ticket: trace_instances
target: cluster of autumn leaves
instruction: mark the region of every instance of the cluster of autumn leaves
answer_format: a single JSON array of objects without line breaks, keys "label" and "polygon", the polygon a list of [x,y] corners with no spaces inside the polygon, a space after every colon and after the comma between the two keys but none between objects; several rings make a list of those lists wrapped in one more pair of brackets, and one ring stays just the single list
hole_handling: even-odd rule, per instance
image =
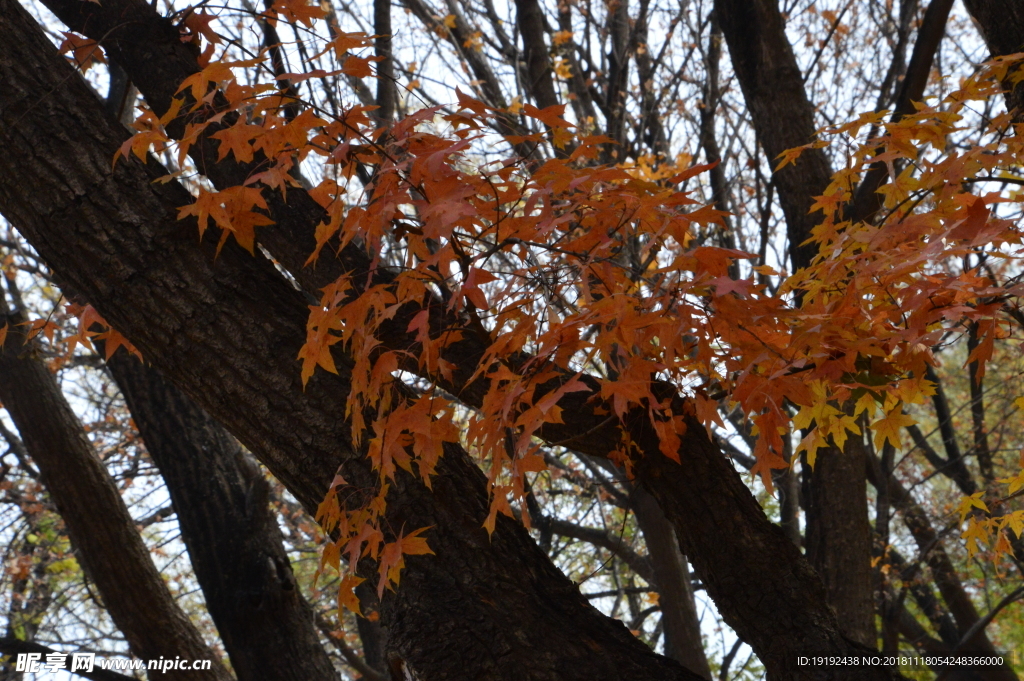
[{"label": "cluster of autumn leaves", "polygon": [[[320,564],[340,571],[367,555],[379,561],[381,591],[398,582],[404,555],[430,553],[428,528],[415,528],[386,543],[380,526],[390,484],[399,468],[418,475],[428,487],[445,442],[462,441],[486,463],[492,511],[485,526],[492,532],[497,512],[530,520],[524,504],[528,475],[546,468],[537,431],[562,420],[559,399],[596,383],[606,416],[613,423],[640,409],[658,435],[664,455],[677,460],[687,410],[707,426],[720,425],[719,401],[738,404],[756,427],[755,472],[770,491],[772,470],[785,467],[782,438],[797,429],[811,466],[819,449],[870,428],[876,445],[901,446],[900,431],[915,420],[905,409],[932,394],[924,373],[944,335],[976,324],[979,341],[968,359],[982,371],[1012,320],[1007,314],[1019,292],[1021,232],[999,216],[998,205],[1016,199],[998,191],[976,194],[1024,158],[1022,136],[1004,134],[1016,123],[1005,115],[985,122],[987,144],[947,150],[946,142],[978,102],[997,97],[1015,76],[1013,60],[996,60],[943,100],[889,124],[879,112],[824,132],[815,146],[842,145],[848,161],[813,208],[822,214],[814,235],[820,254],[809,268],[787,275],[765,265],[740,278],[735,262],[751,256],[739,251],[691,244],[696,227],[721,221],[722,213],[697,203],[684,189],[705,167],[690,167],[658,182],[596,162],[604,137],[577,138],[560,107],[522,111],[545,125],[546,133],[508,139],[515,146],[551,144],[558,154],[481,163],[474,149],[490,142],[486,119],[505,114],[461,93],[455,108],[426,107],[385,130],[378,128],[371,107],[354,106],[337,119],[308,105],[295,116],[279,81],[241,83],[235,72],[260,65],[265,54],[241,62],[213,59],[217,39],[197,13],[188,25],[197,44],[206,36],[205,68],[182,84],[174,107],[162,119],[144,110],[119,156],[175,149],[184,168],[189,147],[210,124],[230,124],[215,134],[221,155],[259,168],[240,186],[219,190],[196,185],[196,200],[179,211],[253,252],[256,227],[271,223],[262,191],[286,192],[314,173],[310,194],[326,211],[307,265],[314,267],[323,250],[364,249],[370,265],[335,280],[310,309],[306,342],[295,366],[306,382],[317,369],[337,372],[330,349],[340,344],[354,360],[347,415],[380,477],[372,494],[348,494],[345,480],[337,477],[317,517],[330,536]],[[970,551],[981,542],[1009,552],[1006,533],[1024,531],[1024,511],[1002,515],[977,496],[966,498],[961,510]],[[470,337],[486,348],[462,383],[488,378],[478,409],[462,410],[451,393],[455,366],[445,352]],[[883,209],[871,222],[851,219],[852,192],[867,167],[885,163],[892,181],[882,188]],[[322,45],[336,57],[339,73],[368,74],[373,59],[358,56],[368,37],[340,33]],[[298,0],[269,10],[311,26],[319,10]],[[403,347],[387,337],[390,321],[412,305],[406,331],[416,342]],[[181,141],[172,143],[161,127],[185,112],[191,120]],[[690,398],[682,404],[654,392],[659,382],[675,385]],[[80,64],[87,63],[89,43],[69,36],[67,46]],[[634,449],[623,427],[616,460],[628,467]],[[351,573],[342,580],[341,604],[357,610]],[[400,379],[410,371],[421,381],[417,392]],[[794,149],[780,163],[799,163],[800,149]],[[1005,481],[1012,496],[1024,483],[1016,478]],[[323,74],[286,74],[291,83]]]}]

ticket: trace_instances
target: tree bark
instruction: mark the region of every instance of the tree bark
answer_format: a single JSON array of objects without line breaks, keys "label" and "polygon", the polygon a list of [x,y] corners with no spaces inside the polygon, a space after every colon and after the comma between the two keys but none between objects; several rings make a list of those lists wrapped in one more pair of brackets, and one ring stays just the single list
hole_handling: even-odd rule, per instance
[{"label": "tree bark", "polygon": [[545,41],[544,18],[540,5],[537,0],[516,0],[518,29],[523,40],[525,63],[525,69],[523,73],[525,90],[540,109],[557,105],[559,101],[555,89],[547,46]]},{"label": "tree bark", "polygon": [[374,30],[376,34],[375,41],[375,55],[382,59],[376,63],[377,83],[376,101],[378,108],[374,113],[383,126],[389,127],[393,121],[398,101],[398,96],[393,64],[392,43],[391,0],[374,0]]},{"label": "tree bark", "polygon": [[[819,580],[790,541],[768,520],[741,479],[696,421],[691,421],[681,450],[682,467],[666,459],[640,416],[632,421],[633,437],[644,457],[637,469],[638,481],[654,494],[674,526],[683,548],[728,623],[750,642],[774,675],[815,675],[818,671],[796,668],[796,655],[813,651],[828,654],[861,649],[843,638]],[[127,69],[151,106],[159,113],[166,110],[179,82],[198,68],[173,31],[144,4],[133,0],[105,0],[102,5],[76,0],[45,0],[48,7],[73,28],[102,41],[110,56]],[[312,226],[317,224],[323,211],[304,191],[289,189],[287,206],[275,192],[266,196],[276,226],[259,233],[263,245],[284,265],[307,291],[315,292],[344,272],[368,272],[368,254],[355,247],[343,249],[338,260],[322,257],[315,270],[303,266],[314,245]],[[549,424],[539,434],[550,443],[573,439],[573,449],[595,456],[608,457],[610,445],[620,440],[618,429],[588,401],[599,388],[595,380],[582,377],[592,391],[568,394],[559,404],[566,424]],[[479,405],[487,388],[486,379],[468,381],[487,346],[469,333],[464,339],[444,350],[454,364],[452,380],[428,376],[469,405]],[[249,169],[230,162],[206,163],[217,156],[214,142],[205,138],[191,148],[199,168],[219,187],[242,185]],[[387,346],[415,358],[415,341],[406,329],[419,304],[410,304],[399,310],[380,336]],[[432,336],[456,322],[445,314],[446,305],[430,306]],[[573,373],[540,388],[538,395],[554,389]],[[182,132],[179,123],[168,126],[171,135]],[[278,475],[286,484],[302,484],[301,479],[287,480]],[[414,360],[408,370],[423,372]],[[675,407],[682,414],[683,402],[679,397]],[[884,677],[888,671],[876,670],[869,672]]]},{"label": "tree bark", "polygon": [[632,494],[633,508],[639,527],[643,535],[658,592],[664,630],[665,654],[707,679],[712,679],[711,671],[704,651],[699,619],[697,615],[688,563],[681,551],[672,526],[652,496],[642,488],[636,488]]},{"label": "tree bark", "polygon": [[[123,633],[133,654],[143,660],[179,657],[214,661],[210,672],[168,671],[168,679],[204,678],[228,681],[231,677],[171,595],[154,564],[117,489],[48,368],[37,357],[35,344],[27,340],[21,316],[8,313],[4,304],[3,319],[8,331],[0,356],[0,399],[17,427],[28,452],[39,469],[41,479],[59,511],[84,572],[96,586],[113,621]],[[0,73],[6,74],[5,63],[0,56]],[[5,28],[6,18],[0,18],[0,27]]]},{"label": "tree bark", "polygon": [[731,60],[756,132],[773,170],[773,177],[786,221],[792,271],[807,267],[817,252],[815,244],[805,244],[818,220],[818,213],[809,213],[814,196],[823,194],[831,180],[831,168],[823,150],[807,148],[794,164],[775,171],[779,154],[789,149],[811,143],[815,137],[814,109],[806,94],[801,73],[785,31],[785,25],[776,0],[716,0],[714,10],[728,47]]},{"label": "tree bark", "polygon": [[829,595],[829,602],[841,616],[842,627],[846,634],[863,645],[873,648],[877,645],[875,628],[873,582],[870,554],[866,549],[871,546],[872,534],[869,522],[865,470],[867,460],[863,437],[851,434],[842,450],[832,447],[820,452],[811,474],[806,526],[807,557],[821,575]]},{"label": "tree bark", "polygon": [[[964,4],[975,22],[993,57],[1003,56],[1024,51],[1024,0],[964,0]],[[1024,111],[1024,84],[1018,84],[1008,92],[1007,103],[1009,108],[1018,112]]]},{"label": "tree bark", "polygon": [[[216,259],[213,241],[196,244],[194,222],[175,220],[174,209],[189,202],[189,194],[178,184],[155,185],[152,181],[166,172],[155,163],[120,162],[111,172],[110,159],[126,135],[101,114],[96,98],[59,56],[31,18],[12,0],[0,0],[0,63],[5,86],[0,95],[0,136],[6,152],[0,160],[0,209],[18,227],[52,268],[136,344],[161,372],[242,440],[311,512],[316,508],[337,471],[356,488],[373,488],[377,478],[363,452],[352,450],[349,425],[344,419],[350,363],[339,355],[339,377],[320,372],[303,388],[294,358],[305,339],[306,299],[278,274],[270,262],[228,243]],[[388,665],[418,679],[697,679],[695,675],[645,647],[623,625],[598,613],[551,563],[517,522],[501,516],[492,538],[481,528],[489,509],[482,474],[458,445],[449,445],[439,463],[432,490],[403,472],[392,484],[385,520],[392,529],[431,527],[427,536],[435,556],[408,556],[398,591],[385,593],[380,616],[388,631]]]},{"label": "tree bark", "polygon": [[176,512],[181,533],[210,614],[217,627],[239,681],[274,680],[336,680],[338,676],[323,647],[314,624],[313,611],[296,584],[277,521],[269,505],[270,486],[257,466],[226,431],[180,391],[165,381],[158,372],[122,350],[110,358],[106,364],[120,388],[146,448],[163,477]]},{"label": "tree bark", "polygon": [[[890,121],[896,122],[915,111],[914,103],[921,101],[932,70],[935,55],[945,34],[945,28],[954,0],[931,0],[919,28],[911,59],[898,91]],[[850,216],[855,221],[870,221],[883,205],[882,196],[877,192],[890,178],[889,166],[882,162],[874,162],[871,166],[854,193]]]}]

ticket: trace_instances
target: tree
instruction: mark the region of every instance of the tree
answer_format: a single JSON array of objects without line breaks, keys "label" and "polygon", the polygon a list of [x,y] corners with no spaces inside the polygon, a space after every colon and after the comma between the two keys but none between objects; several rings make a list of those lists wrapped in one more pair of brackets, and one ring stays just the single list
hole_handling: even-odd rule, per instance
[{"label": "tree", "polygon": [[[936,454],[905,409],[940,384],[929,347],[966,328],[974,455],[987,488],[966,509],[1000,498],[982,397],[986,363],[1014,320],[1014,261],[996,269],[985,259],[1016,244],[1014,229],[969,193],[943,187],[996,181],[1018,158],[1012,136],[986,161],[982,140],[1003,130],[1010,118],[983,119],[965,151],[917,162],[934,139],[954,139],[964,99],[993,105],[1008,70],[985,71],[934,112],[914,113],[909,103],[923,99],[950,3],[930,3],[905,74],[900,73],[915,9],[906,2],[895,30],[895,58],[875,112],[837,134],[875,127],[834,174],[779,7],[772,3],[717,3],[710,27],[699,139],[708,167],[677,156],[660,104],[680,86],[672,77],[657,90],[671,59],[652,56],[649,5],[608,4],[596,50],[573,39],[580,21],[590,30],[594,9],[515,3],[518,36],[508,36],[494,8],[450,5],[445,17],[414,1],[406,9],[472,73],[473,97],[458,92],[458,105],[412,110],[388,78],[396,62],[389,7],[374,5],[379,91],[370,95],[366,37],[344,32],[336,15],[299,3],[271,5],[258,15],[265,52],[250,61],[211,60],[219,36],[201,11],[184,10],[172,24],[143,2],[50,0],[46,6],[82,38],[68,38],[78,61],[103,52],[124,71],[150,107],[130,140],[42,37],[35,23],[10,0],[4,10],[2,133],[8,153],[0,169],[0,210],[31,244],[68,296],[102,313],[82,314],[83,338],[110,324],[177,388],[133,374],[122,351],[109,363],[152,457],[161,468],[210,609],[238,676],[259,675],[253,644],[265,627],[224,594],[252,577],[258,585],[288,584],[290,570],[259,490],[232,496],[231,485],[261,488],[242,455],[192,399],[251,451],[328,532],[320,566],[341,576],[339,601],[357,610],[375,585],[392,676],[519,678],[674,678],[709,675],[697,638],[684,553],[723,618],[776,678],[892,676],[893,670],[801,668],[799,655],[853,655],[875,649],[876,591],[885,651],[904,638],[925,650],[993,652],[981,618],[928,517],[893,476],[903,428],[937,470],[970,487],[944,398],[933,400],[948,461]],[[631,557],[614,535],[587,533],[540,507],[537,474],[569,450],[612,497],[624,489],[650,550],[647,576],[663,598],[664,651],[690,669],[655,654],[623,627],[590,607],[523,528],[533,519],[543,545],[558,530]],[[761,214],[759,257],[752,271],[741,264],[745,239],[717,143],[718,51],[723,37],[772,176],[762,175],[755,146],[750,191]],[[738,452],[769,491],[776,477],[788,493],[788,532],[773,524],[723,451],[721,410],[751,450]],[[269,557],[272,571],[226,579],[213,568],[233,531],[255,538],[236,550]],[[798,466],[788,434],[801,428],[808,557],[797,547],[795,475],[771,472]],[[783,211],[793,273],[768,257],[774,195]],[[900,510],[922,555],[902,564],[889,526],[892,507]],[[145,152],[173,142],[181,153],[173,164],[206,178],[185,187]],[[291,639],[318,655],[300,596],[280,603],[302,633]],[[491,130],[505,137],[514,158],[496,163],[479,147]],[[1007,542],[1016,516],[1001,511],[976,520]],[[675,189],[678,184],[706,181],[714,209]],[[905,601],[908,591],[943,640],[928,639]],[[918,574],[924,562],[956,621],[952,624]],[[265,62],[270,82],[233,80],[229,67],[254,69]],[[980,263],[939,278],[928,268],[972,257]],[[328,69],[291,74],[285,59],[323,60]],[[363,105],[339,105],[336,79],[346,78]],[[326,51],[310,50],[314,18],[327,22]],[[276,29],[287,22],[296,33],[295,54],[287,56]],[[903,75],[890,122],[879,137],[892,84]],[[874,539],[867,512],[866,478],[876,487]],[[518,99],[505,97],[504,67],[523,85]],[[813,72],[843,17],[832,12],[829,32],[811,66]],[[213,498],[218,476],[194,472],[222,465],[226,492]],[[1013,671],[997,666],[971,673],[1009,679]],[[666,15],[673,32],[687,16],[684,9]],[[88,543],[69,533],[88,566]],[[193,230],[221,232],[196,244]],[[490,463],[485,478],[472,456]],[[982,24],[992,12],[970,8]]]}]

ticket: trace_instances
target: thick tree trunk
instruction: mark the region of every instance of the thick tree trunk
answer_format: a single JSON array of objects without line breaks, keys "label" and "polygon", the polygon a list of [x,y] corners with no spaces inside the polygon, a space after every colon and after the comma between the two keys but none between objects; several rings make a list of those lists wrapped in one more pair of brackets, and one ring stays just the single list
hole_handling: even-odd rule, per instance
[{"label": "thick tree trunk", "polygon": [[522,74],[526,92],[540,109],[560,104],[555,89],[548,50],[544,37],[544,16],[538,0],[516,0],[518,27],[523,43],[525,62],[525,69]]},{"label": "thick tree trunk", "polygon": [[[128,642],[133,655],[143,660],[179,657],[214,661],[210,671],[168,671],[167,679],[232,679],[186,615],[181,611],[153,563],[114,482],[95,453],[81,425],[45,364],[37,356],[38,349],[26,337],[21,315],[2,314],[8,332],[0,354],[0,400],[15,423],[49,493],[63,518],[69,537],[88,578],[95,584],[108,612]],[[7,74],[1,56],[0,73]]]},{"label": "thick tree trunk", "polygon": [[[303,390],[294,358],[305,339],[306,299],[278,275],[270,262],[228,243],[215,261],[212,241],[196,244],[194,223],[176,221],[173,208],[190,202],[187,192],[178,184],[154,185],[151,181],[166,172],[155,163],[120,162],[112,173],[109,160],[126,135],[101,115],[96,98],[58,55],[29,16],[12,0],[0,0],[0,66],[5,86],[0,94],[0,136],[6,153],[0,158],[0,207],[61,277],[90,301],[167,376],[243,441],[310,511],[318,507],[337,470],[356,488],[372,488],[377,479],[362,451],[353,451],[345,414],[347,359],[338,356],[340,376],[318,373]],[[409,556],[399,589],[384,596],[380,615],[388,630],[389,664],[418,679],[697,679],[677,664],[650,651],[621,625],[592,609],[575,586],[556,569],[517,522],[501,517],[492,538],[481,528],[488,511],[483,476],[463,450],[451,444],[439,463],[432,490],[404,473],[391,485],[386,520],[392,529],[430,527],[427,537],[436,556]]]},{"label": "thick tree trunk", "polygon": [[[875,648],[873,587],[871,567],[871,534],[868,522],[863,448],[850,438],[845,451],[832,448],[821,453],[810,483],[810,505],[807,516],[807,556],[824,581],[829,604],[837,611],[844,632],[851,638],[871,648]],[[785,150],[810,143],[815,137],[814,109],[805,92],[803,79],[787,36],[777,0],[716,0],[715,12],[729,48],[730,57],[760,141],[773,168],[778,164],[777,156]],[[808,266],[818,250],[815,244],[807,242],[820,215],[809,211],[815,196],[823,194],[831,180],[831,167],[822,149],[806,149],[795,163],[772,173],[785,216],[793,271]]]},{"label": "thick tree trunk", "polygon": [[806,527],[807,556],[822,578],[829,595],[829,601],[840,615],[841,625],[848,636],[868,647],[876,647],[873,582],[869,548],[872,540],[868,511],[865,471],[866,451],[862,437],[851,434],[843,450],[832,447],[819,452],[810,480]]},{"label": "thick tree trunk", "polygon": [[339,677],[321,644],[311,608],[296,585],[279,526],[269,504],[270,486],[258,467],[224,429],[155,370],[124,351],[116,352],[106,363],[121,390],[144,443],[166,483],[195,574],[239,681],[288,680],[300,681],[335,680]]},{"label": "thick tree trunk", "polygon": [[[976,22],[993,58],[1024,51],[1024,0],[964,0],[964,5]],[[1024,111],[1024,84],[1017,84],[1008,96],[1008,107],[1019,112]]]},{"label": "thick tree trunk", "polygon": [[[796,656],[805,652],[829,654],[861,650],[842,637],[819,580],[796,549],[764,515],[742,480],[696,422],[691,423],[680,452],[682,467],[663,457],[658,443],[637,418],[634,436],[645,456],[637,468],[638,480],[658,499],[675,528],[683,548],[726,619],[754,647],[773,675],[815,675],[821,672],[796,668]],[[126,68],[151,106],[158,112],[166,111],[179,82],[197,69],[193,55],[183,48],[173,29],[138,0],[105,0],[102,5],[74,0],[44,0],[71,27],[103,40],[111,56]],[[278,194],[266,194],[276,225],[260,233],[261,242],[297,279],[306,290],[314,293],[343,272],[367,272],[368,254],[354,247],[344,249],[338,261],[323,256],[314,270],[303,266],[314,245],[312,226],[318,224],[322,211],[304,191],[289,189],[287,205]],[[560,404],[566,424],[551,424],[539,434],[552,443],[572,439],[574,449],[596,456],[608,456],[610,444],[620,441],[618,430],[588,402],[593,393],[570,393]],[[468,404],[479,404],[486,389],[486,379],[468,382],[487,346],[470,334],[444,351],[454,365],[452,381],[430,377]],[[220,188],[243,184],[249,169],[230,162],[206,163],[217,156],[215,142],[205,138],[193,147],[195,163]],[[418,306],[411,304],[398,311],[381,337],[388,347],[402,350],[402,356],[416,357],[415,342],[406,329]],[[431,306],[431,328],[438,332],[455,322],[446,315],[444,305]],[[168,127],[170,134],[181,134],[180,122]],[[283,482],[302,485],[301,477]],[[408,370],[422,371],[415,361]],[[554,389],[560,381],[553,381],[545,390]],[[594,391],[598,385],[584,376]]]},{"label": "thick tree trunk", "polygon": [[[728,47],[731,60],[756,132],[773,170],[778,164],[778,155],[787,150],[810,143],[815,137],[814,109],[806,94],[801,73],[787,36],[777,0],[716,0],[714,10]],[[808,213],[814,196],[823,194],[831,180],[831,167],[823,151],[819,149],[807,149],[795,163],[772,173],[786,221],[792,271],[807,267],[817,252],[815,244],[805,244],[818,220],[818,213]]]}]

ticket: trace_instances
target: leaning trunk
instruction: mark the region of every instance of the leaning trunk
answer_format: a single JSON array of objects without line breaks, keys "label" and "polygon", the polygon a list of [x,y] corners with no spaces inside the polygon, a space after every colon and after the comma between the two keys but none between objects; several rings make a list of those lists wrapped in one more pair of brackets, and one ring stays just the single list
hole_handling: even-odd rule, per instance
[{"label": "leaning trunk", "polygon": [[116,352],[107,362],[149,453],[165,481],[195,575],[239,681],[274,680],[335,681],[338,677],[315,629],[312,609],[297,587],[277,520],[269,504],[270,486],[257,466],[226,431],[175,387],[167,383],[157,371],[124,352]]},{"label": "leaning trunk", "polygon": [[124,635],[133,654],[143,660],[184,658],[214,660],[210,672],[168,671],[168,679],[206,678],[228,681],[231,677],[174,599],[152,561],[115,484],[95,452],[82,427],[48,368],[37,356],[38,349],[26,336],[21,315],[3,314],[7,335],[0,354],[0,399],[19,430],[27,450],[39,469],[41,479],[63,518],[70,539],[87,577],[95,584],[112,619]]}]

